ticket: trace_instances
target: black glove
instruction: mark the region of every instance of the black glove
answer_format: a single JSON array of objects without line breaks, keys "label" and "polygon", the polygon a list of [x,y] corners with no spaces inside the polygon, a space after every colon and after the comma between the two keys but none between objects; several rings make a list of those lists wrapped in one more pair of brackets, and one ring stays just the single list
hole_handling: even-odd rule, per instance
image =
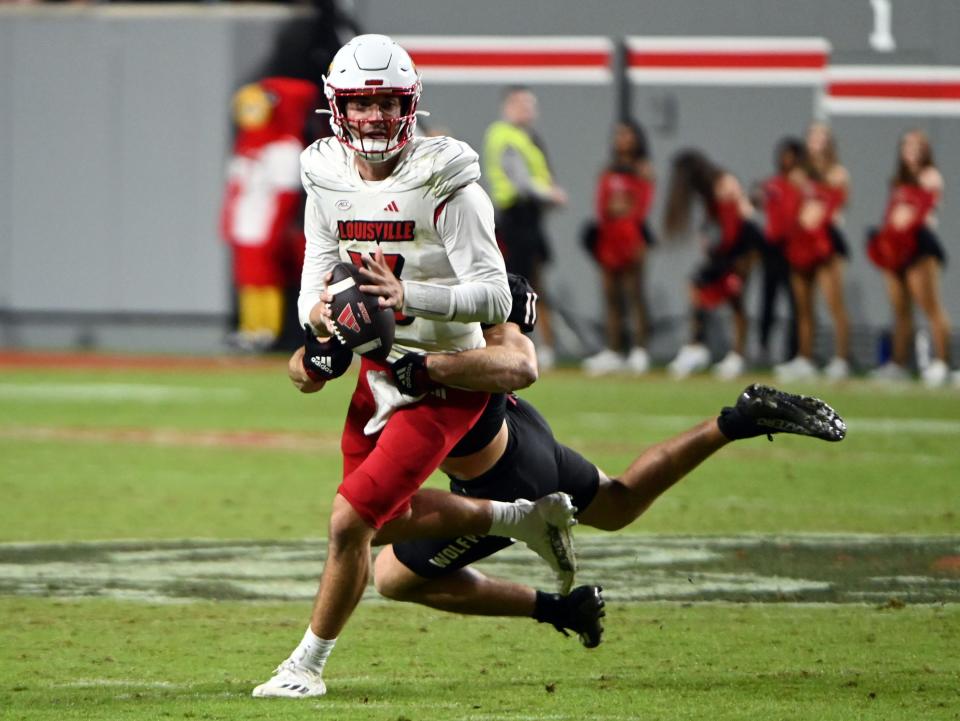
[{"label": "black glove", "polygon": [[390,371],[396,386],[403,393],[410,396],[421,396],[438,385],[430,379],[426,365],[426,356],[420,353],[409,352],[390,365]]},{"label": "black glove", "polygon": [[351,364],[353,357],[353,352],[336,337],[321,340],[315,335],[310,326],[304,324],[304,343],[303,368],[310,379],[314,381],[325,381],[337,378],[344,374]]}]

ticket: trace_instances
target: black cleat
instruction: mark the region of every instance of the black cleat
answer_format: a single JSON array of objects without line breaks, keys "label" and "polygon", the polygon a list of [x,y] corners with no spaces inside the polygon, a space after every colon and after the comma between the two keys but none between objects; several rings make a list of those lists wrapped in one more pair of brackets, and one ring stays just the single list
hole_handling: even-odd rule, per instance
[{"label": "black cleat", "polygon": [[842,441],[846,434],[846,424],[833,408],[820,399],[787,393],[768,386],[753,384],[742,391],[734,408],[724,408],[717,423],[722,433],[732,440],[779,433],[786,433],[810,436],[832,442]]},{"label": "black cleat", "polygon": [[581,586],[576,588],[567,595],[561,598],[563,606],[563,618],[559,623],[553,624],[555,628],[566,636],[569,636],[568,630],[577,633],[582,644],[587,648],[595,648],[601,644],[603,632],[602,619],[605,615],[605,603],[602,596],[602,588],[598,586]]}]

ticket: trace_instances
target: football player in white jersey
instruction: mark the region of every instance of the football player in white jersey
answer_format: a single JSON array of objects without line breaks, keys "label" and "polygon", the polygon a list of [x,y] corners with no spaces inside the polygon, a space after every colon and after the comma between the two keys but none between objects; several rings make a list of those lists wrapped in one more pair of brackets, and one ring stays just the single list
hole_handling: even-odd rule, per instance
[{"label": "football player in white jersey", "polygon": [[[537,379],[537,358],[533,344],[525,334],[532,332],[537,318],[536,295],[523,277],[509,274],[513,305],[506,323],[485,328],[486,348],[454,354],[409,354],[391,364],[399,387],[415,396],[441,384],[490,391],[493,395],[479,420],[451,451],[439,468],[450,477],[450,488],[456,495],[505,501],[540,498],[559,491],[572,496],[580,524],[615,532],[636,521],[657,498],[729,442],[775,433],[793,433],[837,442],[845,436],[845,424],[826,403],[753,384],[742,392],[735,406],[643,451],[620,476],[610,477],[576,451],[556,441],[547,422],[530,403],[508,392],[531,385]],[[375,587],[386,597],[464,614],[528,617],[577,634],[585,647],[594,648],[602,642],[604,603],[600,587],[583,584],[568,594],[547,593],[526,585],[486,576],[469,565],[513,544],[509,537],[461,533],[441,539],[424,527],[418,534],[414,527],[424,519],[418,511],[408,522],[409,539],[387,547],[376,557]],[[291,381],[301,392],[312,393],[323,386],[310,378],[300,349],[291,358],[288,370]],[[420,490],[412,500],[417,509],[421,494],[438,494],[438,490]],[[386,534],[378,534],[375,544],[388,543]],[[438,507],[438,514],[452,511]]]},{"label": "football player in white jersey", "polygon": [[[478,156],[468,145],[448,137],[414,138],[422,81],[409,55],[387,36],[361,34],[337,51],[324,83],[334,137],[314,142],[301,156],[302,180],[308,195],[305,222],[307,244],[299,301],[300,321],[321,338],[331,334],[326,285],[333,265],[348,260],[361,267],[369,282],[360,289],[381,297],[380,303],[398,313],[394,357],[413,351],[452,352],[481,348],[484,344],[480,323],[502,323],[507,317],[512,304],[503,262],[494,237],[492,204],[480,186]],[[404,522],[412,516],[411,497],[481,415],[490,399],[489,393],[447,388],[418,397],[400,393],[386,364],[363,358],[342,438],[343,480],[332,503],[327,557],[308,629],[299,645],[267,681],[254,689],[253,696],[303,698],[325,694],[322,670],[338,636],[359,601],[369,577],[371,541],[380,529],[402,541]],[[522,538],[559,570],[572,571],[569,531],[575,510],[565,493],[535,504],[475,501],[446,494],[428,494],[428,503],[448,504],[448,511],[435,514],[434,534],[486,533]],[[342,360],[313,369],[319,380],[328,380],[343,372],[344,347],[333,337],[319,356]]]}]

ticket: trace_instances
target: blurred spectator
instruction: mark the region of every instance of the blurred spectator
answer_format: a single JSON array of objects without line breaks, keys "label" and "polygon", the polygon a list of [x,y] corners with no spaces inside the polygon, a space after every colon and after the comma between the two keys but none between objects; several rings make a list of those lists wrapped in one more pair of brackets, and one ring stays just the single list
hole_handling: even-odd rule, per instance
[{"label": "blurred spectator", "polygon": [[839,380],[849,377],[849,325],[844,298],[843,267],[847,251],[846,242],[839,228],[840,214],[846,202],[849,186],[849,173],[839,162],[835,141],[829,127],[822,123],[813,123],[807,131],[805,173],[794,176],[800,184],[801,196],[796,221],[789,230],[784,251],[791,268],[791,285],[795,300],[797,319],[797,353],[791,360],[773,368],[777,378],[784,381],[811,379],[819,374],[813,359],[814,331],[816,324],[814,288],[818,287],[826,302],[833,323],[834,337],[834,355],[823,371],[826,379]]},{"label": "blurred spectator", "polygon": [[305,146],[304,130],[307,114],[316,105],[317,87],[308,81],[287,78],[271,77],[238,89],[233,100],[233,110],[238,131],[227,174],[227,185],[221,219],[222,234],[233,250],[234,281],[237,292],[239,322],[237,332],[232,338],[235,345],[246,350],[265,350],[273,346],[282,331],[284,312],[284,287],[298,281],[303,258],[304,240],[302,226],[300,170],[299,156]]},{"label": "blurred spectator", "polygon": [[[596,238],[593,254],[602,271],[605,308],[606,347],[598,353],[584,360],[583,367],[588,374],[595,375],[624,370],[639,374],[645,373],[649,367],[649,358],[644,346],[646,342],[646,308],[644,300],[644,262],[651,235],[646,219],[650,209],[654,187],[646,137],[641,126],[630,120],[622,120],[613,130],[611,161],[598,180],[596,196]],[[632,347],[626,345],[630,334],[628,327],[631,318],[633,322]]]},{"label": "blurred spectator", "polygon": [[825,192],[830,197],[832,210],[827,228],[834,250],[839,258],[846,260],[849,256],[849,249],[843,228],[843,211],[848,203],[850,192],[850,173],[840,162],[835,138],[829,125],[820,121],[814,121],[808,127],[805,136],[806,159],[810,174],[818,184],[824,186]]},{"label": "blurred spectator", "polygon": [[924,382],[931,387],[943,385],[949,377],[949,320],[940,298],[940,274],[947,257],[935,231],[936,221],[934,212],[943,191],[943,179],[935,164],[928,137],[922,130],[911,130],[900,138],[896,169],[882,227],[868,234],[868,257],[883,271],[894,315],[892,360],[874,371],[872,376],[892,380],[909,377],[906,369],[912,330],[913,303],[918,304],[928,319],[934,358],[923,368],[923,358],[918,360]]},{"label": "blurred spectator", "polygon": [[788,233],[796,219],[800,201],[800,187],[802,183],[803,167],[806,162],[806,151],[803,141],[794,137],[784,137],[777,143],[774,159],[776,174],[763,182],[759,200],[763,207],[765,216],[764,242],[761,247],[762,273],[759,344],[762,362],[766,364],[770,358],[770,335],[775,319],[776,302],[781,290],[785,291],[789,308],[787,325],[786,358],[793,358],[797,352],[797,338],[795,301],[790,284],[790,268],[784,253]]},{"label": "blurred spectator", "polygon": [[566,205],[568,194],[554,183],[543,145],[532,129],[537,117],[537,98],[529,88],[513,85],[505,90],[502,102],[502,117],[487,129],[484,144],[484,170],[496,211],[497,236],[504,252],[507,270],[525,277],[540,295],[538,325],[540,336],[537,352],[541,369],[548,370],[554,365],[553,335],[549,308],[543,297],[542,267],[550,258],[549,244],[543,228],[543,212],[546,207]]},{"label": "blurred spectator", "polygon": [[706,257],[691,279],[690,293],[693,312],[692,317],[691,342],[683,346],[667,368],[674,377],[681,378],[708,368],[712,357],[706,343],[706,324],[711,311],[725,304],[732,308],[734,324],[733,348],[713,368],[714,375],[722,379],[733,379],[745,370],[744,354],[747,329],[747,322],[742,299],[744,280],[750,267],[754,250],[763,242],[760,230],[750,219],[754,209],[735,176],[715,165],[701,150],[685,149],[678,152],[673,159],[665,221],[665,230],[669,236],[678,236],[688,228],[695,198],[703,205],[705,216],[703,237]]}]

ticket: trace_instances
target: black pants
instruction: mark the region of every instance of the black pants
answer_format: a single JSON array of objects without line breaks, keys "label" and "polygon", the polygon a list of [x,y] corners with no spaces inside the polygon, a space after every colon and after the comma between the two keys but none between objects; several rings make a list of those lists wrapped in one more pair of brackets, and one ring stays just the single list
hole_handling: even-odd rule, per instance
[{"label": "black pants", "polygon": [[775,320],[774,314],[777,298],[781,289],[785,289],[789,307],[786,344],[787,359],[795,357],[797,350],[797,338],[796,305],[790,282],[790,266],[779,246],[765,243],[761,246],[762,258],[762,284],[760,300],[761,305],[759,315],[760,321],[759,336],[761,349],[765,355],[769,350],[769,343],[772,327]]},{"label": "black pants", "polygon": [[[509,502],[519,499],[534,500],[558,491],[569,493],[577,509],[583,510],[592,502],[599,486],[599,470],[575,451],[557,442],[546,420],[526,401],[510,396],[507,403],[506,416],[510,437],[505,453],[489,471],[470,481],[462,482],[451,479],[450,490],[460,495]],[[512,539],[495,536],[469,536],[445,539],[423,539],[393,544],[396,558],[420,577],[437,578],[491,555],[511,545]]]},{"label": "black pants", "polygon": [[[537,275],[537,268],[550,260],[550,249],[542,225],[542,210],[540,204],[534,201],[520,201],[509,208],[499,211],[496,218],[498,238],[503,246],[505,262],[507,271],[520,275],[532,281]],[[541,293],[540,288],[534,289]]]}]

